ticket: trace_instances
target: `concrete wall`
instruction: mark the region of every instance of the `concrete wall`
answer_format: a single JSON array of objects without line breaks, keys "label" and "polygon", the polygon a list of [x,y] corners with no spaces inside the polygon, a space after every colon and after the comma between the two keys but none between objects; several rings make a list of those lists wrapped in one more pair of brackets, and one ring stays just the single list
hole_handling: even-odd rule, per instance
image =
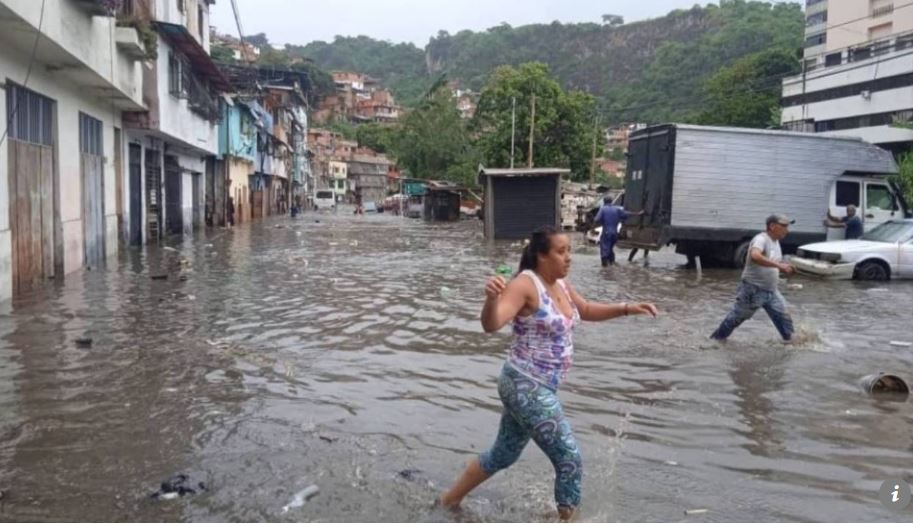
[{"label": "concrete wall", "polygon": [[[106,243],[108,256],[116,254],[118,247],[116,239],[114,148],[114,127],[121,125],[121,112],[105,101],[88,95],[84,89],[59,73],[48,72],[44,64],[37,64],[32,71],[27,88],[53,99],[56,103],[56,136],[57,152],[55,165],[60,191],[59,211],[62,230],[64,273],[69,273],[82,268],[84,259],[84,243],[79,141],[79,113],[82,112],[102,121],[105,157],[104,171],[105,207],[105,220],[108,239]],[[8,140],[0,148],[0,300],[11,296],[11,245],[9,219],[9,203]],[[29,66],[22,55],[0,51],[0,69],[3,81],[22,82]],[[6,122],[8,118],[5,101],[6,94],[3,90],[3,101],[0,105],[0,121]]]},{"label": "concrete wall", "polygon": [[[867,0],[838,0],[828,2],[828,26],[834,27],[828,31],[826,49],[831,51],[857,45],[869,41],[869,35],[870,29],[888,23],[892,23],[892,30],[894,34],[913,31],[913,17],[910,13],[910,7],[897,9],[903,2],[899,0],[878,0],[874,2]],[[892,4],[896,7],[891,13],[876,17],[871,17],[870,9]]]}]

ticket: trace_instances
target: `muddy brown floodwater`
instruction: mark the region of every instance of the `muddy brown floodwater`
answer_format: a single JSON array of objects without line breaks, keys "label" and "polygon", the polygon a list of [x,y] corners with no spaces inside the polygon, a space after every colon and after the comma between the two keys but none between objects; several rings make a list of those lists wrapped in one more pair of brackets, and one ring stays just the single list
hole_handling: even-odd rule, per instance
[{"label": "muddy brown floodwater", "polygon": [[[516,465],[478,490],[456,516],[433,507],[433,499],[456,477],[466,460],[492,443],[500,414],[495,382],[508,344],[508,333],[484,335],[478,321],[485,279],[504,261],[516,265],[519,250],[508,243],[487,245],[476,221],[440,226],[393,217],[308,214],[296,220],[284,219],[199,235],[167,250],[155,248],[124,254],[106,269],[68,276],[65,284],[2,306],[0,329],[0,520],[247,521],[536,521],[553,519],[551,465],[533,445]],[[874,400],[858,390],[859,377],[887,370],[913,380],[913,350],[890,345],[890,341],[913,341],[913,285],[906,283],[863,284],[803,281],[803,290],[785,291],[805,341],[783,348],[763,312],[740,329],[725,348],[706,339],[729,308],[739,275],[733,270],[706,270],[701,281],[673,254],[654,254],[650,267],[625,262],[610,271],[599,268],[598,253],[576,240],[572,283],[591,300],[654,300],[664,313],[657,321],[635,318],[582,326],[576,337],[576,363],[560,396],[583,449],[585,473],[582,520],[687,521],[865,521],[906,520],[879,505],[877,492],[884,479],[913,477],[913,404]],[[208,492],[171,501],[150,500],[160,481],[183,472],[207,484]],[[301,507],[282,512],[295,493],[315,483],[321,492]],[[170,271],[170,280],[152,280],[150,276]],[[75,343],[83,337],[94,339],[90,348]]]}]

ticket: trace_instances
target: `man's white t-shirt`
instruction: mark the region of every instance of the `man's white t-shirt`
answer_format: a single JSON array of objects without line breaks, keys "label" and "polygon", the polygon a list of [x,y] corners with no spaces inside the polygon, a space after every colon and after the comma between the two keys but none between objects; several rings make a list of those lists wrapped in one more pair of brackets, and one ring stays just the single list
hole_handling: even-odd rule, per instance
[{"label": "man's white t-shirt", "polygon": [[774,240],[765,232],[759,234],[752,240],[742,276],[742,280],[768,291],[776,291],[779,283],[779,269],[760,266],[753,262],[750,254],[753,249],[760,249],[765,257],[774,262],[780,262],[782,259],[782,253],[779,241]]}]

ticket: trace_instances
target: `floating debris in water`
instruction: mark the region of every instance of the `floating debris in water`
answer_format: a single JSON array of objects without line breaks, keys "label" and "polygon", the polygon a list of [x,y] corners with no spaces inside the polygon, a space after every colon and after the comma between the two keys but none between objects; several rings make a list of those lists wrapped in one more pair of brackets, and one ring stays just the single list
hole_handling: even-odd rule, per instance
[{"label": "floating debris in water", "polygon": [[705,514],[709,512],[709,510],[707,509],[693,509],[689,510],[685,510],[685,515],[694,515]]},{"label": "floating debris in water", "polygon": [[292,500],[287,505],[283,506],[282,511],[283,513],[287,513],[291,509],[302,507],[308,500],[319,493],[319,487],[316,485],[312,485],[295,494]]},{"label": "floating debris in water", "polygon": [[77,347],[88,348],[86,347],[91,347],[93,343],[93,339],[88,337],[81,337],[74,340],[77,346]]},{"label": "floating debris in water", "polygon": [[500,265],[496,270],[496,274],[497,274],[504,277],[510,277],[513,273],[513,271],[511,267],[505,264],[506,265]]},{"label": "floating debris in water", "polygon": [[329,443],[334,443],[339,440],[338,438],[325,435],[320,434],[322,435],[319,435],[319,439]]},{"label": "floating debris in water", "polygon": [[196,482],[190,479],[188,475],[182,474],[178,474],[161,483],[160,489],[151,495],[150,498],[161,500],[171,500],[188,495],[193,495],[206,490],[206,485],[202,482]]},{"label": "floating debris in water", "polygon": [[892,341],[891,340],[890,345],[896,347],[902,347],[906,348],[909,347],[913,347],[913,343],[909,342],[897,341]]},{"label": "floating debris in water", "polygon": [[671,461],[665,461],[665,464],[671,466],[678,466],[679,464],[678,462],[669,460]]},{"label": "floating debris in water", "polygon": [[178,252],[178,250],[172,247],[168,246],[167,246],[163,248],[165,250],[163,251],[172,252]]},{"label": "floating debris in water", "polygon": [[803,284],[793,283],[794,284],[790,284],[787,286],[789,290],[801,290],[805,289]]},{"label": "floating debris in water", "polygon": [[150,275],[151,280],[166,280],[169,278],[168,274],[157,274],[155,275]]}]

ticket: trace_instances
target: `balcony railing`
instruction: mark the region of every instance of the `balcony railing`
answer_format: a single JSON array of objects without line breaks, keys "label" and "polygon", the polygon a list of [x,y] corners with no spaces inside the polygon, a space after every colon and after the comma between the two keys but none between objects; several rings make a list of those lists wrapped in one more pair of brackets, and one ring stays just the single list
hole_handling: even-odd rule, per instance
[{"label": "balcony railing", "polygon": [[120,5],[120,0],[76,0],[76,4],[94,16],[114,16]]},{"label": "balcony railing", "polygon": [[898,51],[913,49],[913,31],[901,33],[888,38],[876,40],[839,50],[835,50],[817,58],[815,63],[806,64],[806,73],[826,68],[834,67],[849,63],[860,62]]}]

